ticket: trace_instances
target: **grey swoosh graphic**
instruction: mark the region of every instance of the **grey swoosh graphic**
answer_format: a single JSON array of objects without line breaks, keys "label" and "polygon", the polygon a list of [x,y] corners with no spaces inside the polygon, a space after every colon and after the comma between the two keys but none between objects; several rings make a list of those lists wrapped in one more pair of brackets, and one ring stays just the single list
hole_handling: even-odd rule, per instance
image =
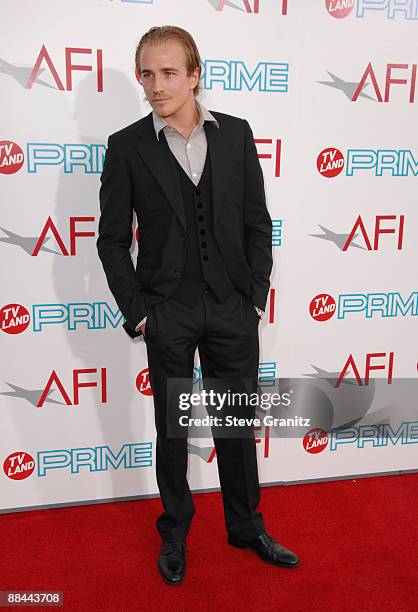
[{"label": "grey swoosh graphic", "polygon": [[[7,392],[0,392],[0,395],[24,399],[35,407],[37,407],[42,394],[45,389],[26,389],[12,384],[5,381],[8,386],[13,389],[13,391]],[[55,389],[50,389],[47,394],[45,402],[61,405],[68,405],[63,402],[60,402],[49,398],[50,394],[55,392]]]},{"label": "grey swoosh graphic", "polygon": [[[337,233],[319,224],[318,225],[322,230],[324,234],[309,234],[309,236],[318,238],[332,242],[336,244],[340,250],[342,250],[350,234]],[[352,247],[361,249],[366,250],[364,247],[352,241],[348,248]],[[359,234],[354,234],[355,239]]]},{"label": "grey swoosh graphic", "polygon": [[[0,237],[0,242],[2,242],[18,246],[24,250],[28,255],[32,256],[36,245],[40,237],[25,237],[14,233],[10,231],[0,227],[0,228],[6,235],[6,237]],[[63,256],[63,253],[48,248],[44,246],[41,246],[40,251],[51,253]],[[45,237],[44,243],[51,239],[49,237]]]},{"label": "grey swoosh graphic", "polygon": [[[22,87],[28,89],[27,84],[31,73],[33,68],[28,68],[24,67],[16,66],[0,58],[0,74],[4,74],[10,76],[16,80]],[[40,68],[38,72],[38,76],[35,78],[34,82],[40,85],[50,88],[56,89],[58,88],[40,79],[39,80],[39,75],[45,71],[45,68]]]},{"label": "grey swoosh graphic", "polygon": [[[347,98],[351,101],[357,88],[359,84],[358,82],[345,81],[332,73],[328,71],[325,72],[331,77],[332,81],[317,81],[317,83],[331,87],[339,90],[343,92]],[[376,100],[362,91],[359,96],[373,101],[377,101]],[[363,90],[368,87],[369,83],[364,83]]]}]

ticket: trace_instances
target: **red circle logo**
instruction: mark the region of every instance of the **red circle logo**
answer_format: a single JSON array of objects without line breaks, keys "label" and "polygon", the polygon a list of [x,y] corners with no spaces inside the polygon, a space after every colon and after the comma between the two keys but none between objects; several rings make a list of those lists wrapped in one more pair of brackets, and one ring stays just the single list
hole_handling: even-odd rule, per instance
[{"label": "red circle logo", "polygon": [[149,396],[153,396],[152,390],[149,379],[149,370],[147,367],[138,374],[136,380],[136,386],[139,392],[144,395]]},{"label": "red circle logo", "polygon": [[24,160],[24,155],[22,150],[19,145],[11,141],[2,140],[4,141],[0,141],[0,173],[7,174],[12,174],[18,172],[21,168],[23,164]]},{"label": "red circle logo", "polygon": [[14,480],[22,480],[27,478],[34,472],[35,462],[31,455],[23,451],[16,452],[8,456],[3,463],[3,469],[6,476]]},{"label": "red circle logo", "polygon": [[320,174],[325,177],[329,178],[333,178],[341,173],[344,167],[344,157],[342,152],[336,148],[330,147],[325,149],[318,155],[317,162],[317,168]]},{"label": "red circle logo", "polygon": [[13,303],[3,306],[0,310],[0,329],[6,333],[11,334],[19,334],[26,330],[30,322],[30,316],[28,311],[23,305]]},{"label": "red circle logo", "polygon": [[327,447],[328,443],[328,433],[324,430],[320,428],[316,428],[309,430],[305,435],[303,439],[303,444],[304,448],[308,453],[313,454],[317,454],[323,451]]},{"label": "red circle logo", "polygon": [[354,0],[325,0],[326,7],[328,12],[332,17],[339,18],[344,18],[350,15],[354,7]]},{"label": "red circle logo", "polygon": [[325,321],[329,319],[334,315],[336,308],[336,303],[334,299],[331,295],[327,294],[319,294],[311,300],[309,307],[309,311],[312,318],[317,321]]}]

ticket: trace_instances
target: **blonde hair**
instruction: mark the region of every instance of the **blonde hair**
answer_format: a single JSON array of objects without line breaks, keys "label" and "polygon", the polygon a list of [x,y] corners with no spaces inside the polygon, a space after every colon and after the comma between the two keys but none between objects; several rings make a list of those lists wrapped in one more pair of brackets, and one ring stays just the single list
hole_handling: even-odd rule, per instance
[{"label": "blonde hair", "polygon": [[[140,65],[140,53],[145,44],[158,44],[170,39],[177,39],[182,45],[186,55],[186,66],[188,75],[191,75],[199,67],[199,76],[201,72],[201,58],[196,44],[191,34],[185,30],[177,26],[164,25],[166,26],[155,26],[149,29],[141,38],[137,46],[135,54],[135,67],[139,76],[141,72]],[[199,80],[192,92],[197,96],[200,90]]]}]

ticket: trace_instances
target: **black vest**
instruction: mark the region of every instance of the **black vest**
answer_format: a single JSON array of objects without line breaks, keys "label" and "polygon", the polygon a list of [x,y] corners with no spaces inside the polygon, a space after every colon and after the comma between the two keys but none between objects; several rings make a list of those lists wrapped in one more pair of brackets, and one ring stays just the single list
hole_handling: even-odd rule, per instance
[{"label": "black vest", "polygon": [[220,302],[226,301],[234,288],[219,250],[213,230],[211,175],[209,146],[208,147],[203,171],[199,182],[196,187],[183,169],[170,149],[171,154],[174,161],[181,189],[184,204],[187,230],[187,253],[180,283],[172,297],[185,304],[192,307],[197,303],[204,290],[205,285],[209,285]]}]

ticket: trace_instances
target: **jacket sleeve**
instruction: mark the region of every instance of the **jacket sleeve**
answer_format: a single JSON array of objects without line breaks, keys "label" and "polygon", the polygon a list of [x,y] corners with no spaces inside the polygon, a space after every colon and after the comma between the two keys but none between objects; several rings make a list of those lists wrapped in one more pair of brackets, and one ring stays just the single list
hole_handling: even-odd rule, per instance
[{"label": "jacket sleeve", "polygon": [[244,153],[245,157],[244,176],[244,220],[246,243],[246,254],[251,270],[251,296],[253,304],[264,310],[266,305],[270,283],[270,276],[273,264],[272,251],[272,222],[266,203],[263,174],[261,166],[259,161],[252,131],[248,121],[244,119],[245,129],[245,138]]},{"label": "jacket sleeve", "polygon": [[131,256],[133,208],[132,201],[132,182],[128,164],[120,153],[111,136],[108,140],[108,146],[105,157],[103,171],[100,178],[101,184],[99,195],[100,205],[100,217],[98,229],[97,248],[99,257],[102,263],[109,287],[126,321],[124,325],[125,330],[132,338],[142,334],[135,331],[136,324],[146,315],[146,305],[141,290],[141,285],[136,275]]}]

